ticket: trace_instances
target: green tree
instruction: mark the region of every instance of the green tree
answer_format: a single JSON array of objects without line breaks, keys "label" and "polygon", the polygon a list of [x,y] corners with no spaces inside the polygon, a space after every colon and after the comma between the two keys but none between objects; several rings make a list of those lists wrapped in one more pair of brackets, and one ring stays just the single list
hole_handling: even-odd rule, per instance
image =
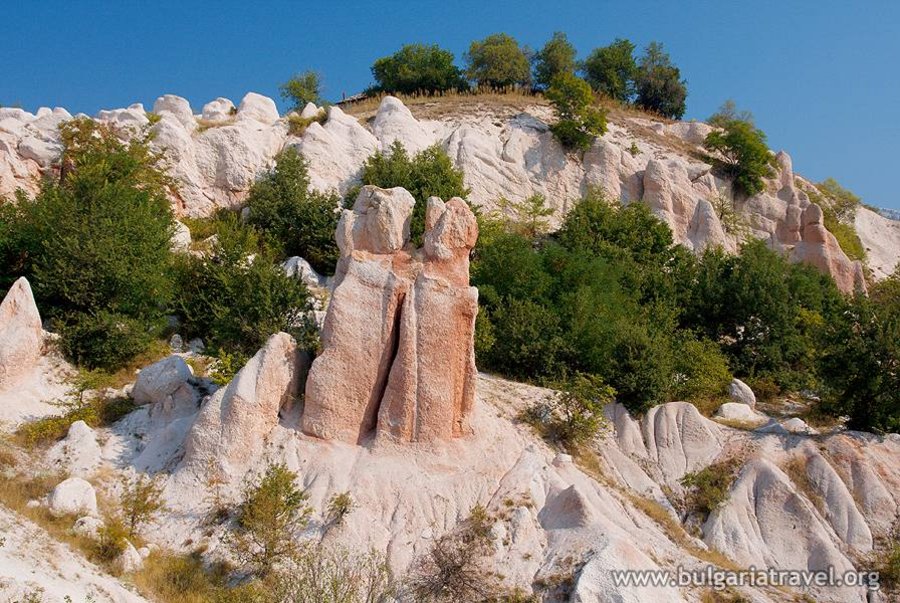
[{"label": "green tree", "polygon": [[468,78],[474,81],[480,86],[487,86],[493,88],[501,88],[509,86],[526,86],[530,84],[530,67],[528,58],[525,52],[514,38],[504,33],[491,34],[482,40],[472,42],[465,57],[467,66],[466,73]]},{"label": "green tree", "polygon": [[534,80],[537,85],[546,88],[550,86],[556,76],[563,74],[573,74],[576,68],[576,51],[574,47],[569,41],[565,33],[555,32],[551,38],[534,57]]},{"label": "green tree", "polygon": [[298,255],[303,257],[320,273],[333,274],[339,257],[339,252],[335,240],[335,233],[339,217],[340,197],[310,190],[307,161],[293,148],[287,148],[277,156],[275,168],[257,180],[250,189],[247,201],[249,209],[249,224],[270,235],[278,244],[282,253],[288,256]]},{"label": "green tree", "polygon": [[377,59],[371,69],[376,82],[376,89],[390,93],[432,93],[450,90],[464,90],[469,87],[459,68],[454,65],[454,56],[450,51],[442,49],[438,45],[408,44],[392,55]]},{"label": "green tree", "polygon": [[165,508],[162,498],[163,486],[157,479],[142,474],[138,477],[122,480],[121,508],[130,537],[134,537],[140,527],[150,521]]},{"label": "green tree", "polygon": [[637,72],[635,78],[636,104],[645,110],[654,112],[664,117],[679,119],[685,114],[687,92],[686,81],[681,78],[680,70],[675,66],[661,44],[657,42],[651,42],[646,48],[638,63]]},{"label": "green tree", "polygon": [[857,295],[853,300],[849,310],[828,324],[822,372],[826,386],[825,409],[835,415],[849,417],[849,428],[893,432],[900,430],[900,272],[895,272],[891,277],[874,285],[869,296]]},{"label": "green tree", "polygon": [[751,125],[755,123],[753,114],[748,110],[739,110],[733,99],[726,99],[715,113],[708,118],[707,122],[711,125],[722,128],[726,127],[729,123],[736,120],[745,122]]},{"label": "green tree", "polygon": [[522,234],[531,239],[535,239],[545,234],[549,228],[549,221],[546,219],[554,214],[555,210],[547,205],[545,196],[539,193],[533,195],[522,201],[514,202],[502,197],[498,202],[499,207],[502,214],[500,219],[504,224],[506,229]]},{"label": "green tree", "polygon": [[21,192],[14,207],[4,204],[0,214],[1,248],[5,281],[24,274],[32,281],[39,306],[62,335],[62,347],[75,361],[90,367],[115,368],[144,349],[161,325],[164,311],[173,293],[170,241],[174,225],[165,191],[173,184],[166,174],[164,156],[151,148],[149,131],[139,132],[124,143],[112,127],[86,118],[73,120],[60,127],[63,146],[60,180],[45,179],[38,194],[31,200]]},{"label": "green tree", "polygon": [[307,504],[308,495],[296,486],[297,475],[282,464],[269,465],[258,483],[246,485],[244,492],[244,499],[238,512],[236,529],[228,536],[228,542],[238,559],[249,566],[257,575],[266,576],[280,562],[287,560],[297,551],[297,538],[308,522],[312,511]]},{"label": "green tree", "polygon": [[470,190],[464,186],[464,172],[454,167],[448,155],[439,145],[434,145],[423,150],[410,157],[401,141],[395,141],[386,153],[379,151],[368,158],[363,168],[361,179],[363,185],[374,185],[382,188],[403,187],[413,196],[416,202],[410,227],[411,239],[416,245],[420,245],[424,231],[426,202],[429,197],[436,196],[446,200],[455,197],[465,198]]},{"label": "green tree", "polygon": [[549,395],[545,403],[548,411],[545,427],[547,437],[567,447],[576,446],[590,440],[596,436],[604,422],[603,412],[606,405],[613,401],[615,391],[604,383],[602,379],[596,375],[576,372],[573,376],[557,385],[557,391]]},{"label": "green tree", "polygon": [[311,308],[307,289],[300,279],[289,277],[275,261],[275,256],[254,231],[239,224],[237,217],[232,215],[229,221],[220,226],[216,241],[204,256],[185,258],[180,270],[178,304],[184,331],[188,336],[201,336],[212,349],[249,355],[255,353],[272,334],[281,331],[291,333],[307,349],[315,346],[315,329],[307,315]]},{"label": "green tree", "polygon": [[771,176],[774,157],[769,151],[764,133],[749,122],[735,119],[728,122],[722,130],[717,130],[708,134],[703,145],[708,151],[720,153],[722,158],[720,162],[726,173],[733,178],[738,189],[746,195],[751,196],[764,190],[764,178]]},{"label": "green tree", "polygon": [[587,83],[571,73],[563,73],[556,76],[546,95],[552,104],[558,121],[549,127],[563,146],[583,151],[589,148],[595,138],[606,132],[606,117],[604,112],[594,105],[593,93]]},{"label": "green tree", "polygon": [[312,103],[316,105],[322,105],[324,102],[321,96],[321,77],[314,71],[308,70],[295,75],[279,86],[279,91],[282,99],[291,104],[290,110],[301,112],[307,103]]},{"label": "green tree", "polygon": [[593,89],[621,102],[630,102],[634,96],[635,80],[637,73],[637,65],[633,54],[635,47],[628,39],[617,39],[608,46],[594,49],[584,62],[582,69],[586,80]]}]

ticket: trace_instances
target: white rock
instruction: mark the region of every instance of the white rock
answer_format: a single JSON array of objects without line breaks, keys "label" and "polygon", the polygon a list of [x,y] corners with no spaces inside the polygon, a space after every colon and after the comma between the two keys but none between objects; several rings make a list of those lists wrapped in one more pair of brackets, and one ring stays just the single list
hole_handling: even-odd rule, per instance
[{"label": "white rock", "polygon": [[131,543],[126,541],[126,545],[124,550],[115,562],[122,573],[131,573],[139,570],[143,563],[143,558],[139,552]]},{"label": "white rock", "polygon": [[48,452],[48,458],[50,462],[62,468],[70,475],[85,477],[91,474],[98,466],[102,457],[102,451],[96,436],[96,432],[83,421],[74,421],[70,427],[66,438],[55,444]]},{"label": "white rock", "polygon": [[407,107],[398,99],[392,96],[385,96],[381,102],[373,124],[373,132],[380,142],[383,150],[388,150],[395,141],[400,141],[409,153],[415,153],[435,143],[434,133],[430,132],[417,121]]},{"label": "white rock", "polygon": [[59,158],[62,151],[61,145],[55,142],[49,141],[33,136],[27,136],[21,140],[18,146],[18,150],[22,157],[35,161],[41,168],[47,168],[54,164]]},{"label": "white rock", "polygon": [[115,125],[129,127],[142,127],[150,123],[142,104],[136,103],[124,109],[104,110],[99,111],[95,117],[97,120],[114,124]]},{"label": "white rock", "polygon": [[750,387],[740,380],[735,378],[732,381],[729,386],[729,396],[732,402],[744,404],[755,409],[756,401],[755,395]]},{"label": "white rock", "polygon": [[173,355],[165,358],[142,369],[138,375],[133,391],[132,396],[137,404],[148,404],[160,402],[173,395],[193,377],[192,371],[182,357]]},{"label": "white rock", "polygon": [[48,508],[53,516],[76,515],[86,514],[91,515],[97,515],[97,509],[96,493],[93,486],[84,479],[77,477],[71,477],[58,484],[48,496]]},{"label": "white rock", "polygon": [[288,276],[300,279],[308,288],[321,288],[325,286],[325,279],[315,271],[309,263],[303,258],[298,256],[294,256],[287,259],[282,265],[282,267]]},{"label": "white rock", "polygon": [[44,335],[38,310],[36,306],[29,282],[22,276],[13,284],[0,305],[0,390],[6,389],[34,368],[42,354]]},{"label": "white rock", "polygon": [[300,118],[308,119],[314,117],[320,113],[321,109],[311,102],[308,102],[303,109],[300,114]]},{"label": "white rock", "polygon": [[785,421],[781,424],[789,433],[800,434],[809,434],[813,435],[818,434],[818,431],[811,427],[804,421],[798,417],[794,417]]},{"label": "white rock", "polygon": [[726,402],[719,407],[714,416],[729,421],[746,423],[751,427],[759,426],[768,422],[769,418],[765,415],[756,411],[751,407],[743,403],[735,402]]},{"label": "white rock", "polygon": [[250,91],[242,100],[237,111],[237,119],[241,120],[246,119],[252,119],[267,125],[271,125],[279,119],[276,103],[270,98]]},{"label": "white rock", "polygon": [[185,253],[190,251],[192,242],[190,230],[186,225],[175,219],[174,224],[175,228],[171,240],[171,251],[178,253]]},{"label": "white rock", "polygon": [[235,109],[234,103],[229,99],[223,97],[219,97],[203,106],[202,113],[202,119],[214,122],[229,121],[234,117]]},{"label": "white rock", "polygon": [[93,516],[87,515],[77,519],[72,528],[72,532],[82,537],[94,539],[98,538],[100,529],[104,526],[104,522],[100,519]]},{"label": "white rock", "polygon": [[197,125],[195,120],[189,103],[186,99],[176,95],[166,94],[156,99],[153,106],[153,112],[160,115],[166,112],[171,114],[189,130],[193,130]]}]

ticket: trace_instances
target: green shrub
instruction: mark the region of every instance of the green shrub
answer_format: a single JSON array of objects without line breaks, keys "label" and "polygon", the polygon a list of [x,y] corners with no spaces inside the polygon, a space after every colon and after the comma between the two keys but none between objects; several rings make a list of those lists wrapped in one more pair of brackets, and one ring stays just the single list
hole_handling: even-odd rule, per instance
[{"label": "green shrub", "polygon": [[363,168],[361,179],[362,185],[374,185],[382,188],[403,187],[413,196],[416,202],[410,227],[411,239],[417,246],[421,244],[424,231],[425,211],[428,197],[437,196],[446,201],[453,197],[466,197],[470,190],[464,186],[464,176],[462,171],[454,167],[449,157],[440,146],[436,145],[427,148],[410,157],[401,141],[395,141],[387,152],[378,151],[368,158]]},{"label": "green shrub", "polygon": [[685,502],[688,513],[698,514],[705,518],[727,500],[729,491],[736,477],[740,467],[735,458],[715,463],[695,472],[689,473],[680,479],[680,483],[687,489]]},{"label": "green shrub", "polygon": [[236,529],[228,535],[228,543],[239,560],[250,568],[255,574],[263,576],[269,573],[277,563],[290,559],[297,550],[297,538],[308,522],[311,512],[307,504],[307,494],[295,486],[297,476],[283,464],[274,464],[268,466],[258,483],[246,485],[244,492],[244,498],[238,513]]},{"label": "green shrub", "polygon": [[172,183],[165,173],[164,157],[150,148],[150,132],[139,133],[123,143],[111,127],[88,119],[75,119],[60,126],[63,145],[60,180],[45,179],[33,200],[20,193],[15,208],[5,207],[0,213],[0,253],[4,254],[4,281],[15,277],[7,272],[9,268],[31,279],[41,312],[61,329],[63,349],[84,365],[114,368],[142,350],[158,331],[165,308],[173,293],[170,240],[174,225],[165,192]]},{"label": "green shrub", "polygon": [[303,257],[318,271],[325,274],[333,274],[339,255],[335,235],[339,214],[340,201],[339,197],[310,190],[307,161],[294,149],[289,147],[277,156],[275,168],[256,181],[248,194],[249,224],[271,237],[277,244],[281,253],[288,256],[298,255]]},{"label": "green shrub", "polygon": [[699,339],[689,336],[677,344],[675,359],[676,382],[673,393],[675,398],[700,404],[707,401],[718,400],[725,396],[732,378],[726,357],[716,343],[706,339]]},{"label": "green shrub", "polygon": [[531,239],[535,239],[545,234],[549,229],[549,222],[546,218],[555,214],[555,209],[546,206],[546,196],[537,193],[520,202],[514,202],[502,197],[498,202],[499,210],[497,218],[502,224],[502,230],[523,235]]},{"label": "green shrub", "polygon": [[127,546],[128,529],[122,521],[114,516],[107,516],[98,531],[98,537],[94,545],[93,555],[103,563],[109,564],[117,560],[125,550]]},{"label": "green shrub", "polygon": [[528,59],[524,51],[515,39],[504,33],[496,33],[488,36],[482,40],[472,42],[465,57],[467,65],[466,73],[468,78],[475,81],[480,86],[487,86],[493,88],[501,88],[511,86],[526,86],[530,84],[530,67]]},{"label": "green shrub", "polygon": [[309,317],[310,303],[307,289],[299,279],[287,276],[282,268],[274,262],[275,257],[260,241],[253,231],[240,226],[235,218],[231,226],[220,230],[217,241],[204,256],[186,258],[180,270],[178,308],[183,319],[182,326],[184,333],[191,337],[202,337],[212,350],[223,349],[230,354],[239,353],[246,356],[254,354],[273,333],[284,331],[294,335],[300,345],[313,350],[316,345],[316,331]]},{"label": "green shrub", "polygon": [[294,76],[284,83],[279,86],[279,91],[282,99],[292,104],[289,110],[296,111],[302,111],[306,104],[311,102],[316,105],[324,104],[320,93],[321,85],[319,74],[311,70],[307,70]]},{"label": "green shrub", "polygon": [[724,131],[714,131],[707,135],[703,145],[708,151],[720,153],[724,159],[720,163],[728,175],[732,177],[738,190],[749,196],[756,194],[765,189],[763,179],[772,175],[772,165],[774,158],[767,147],[765,134],[750,123],[740,120],[733,120],[724,125]]},{"label": "green shrub", "polygon": [[324,124],[327,120],[327,111],[320,109],[315,115],[308,117],[303,117],[296,113],[292,113],[287,116],[288,128],[289,135],[300,137],[312,123]]},{"label": "green shrub", "polygon": [[538,424],[545,437],[568,448],[588,441],[596,436],[604,422],[603,410],[613,399],[615,391],[603,382],[598,376],[576,372],[573,376],[557,385],[558,391],[548,396],[542,404],[530,410],[531,416],[542,415]]},{"label": "green shrub", "polygon": [[469,87],[459,68],[454,65],[454,54],[435,45],[415,44],[407,44],[392,55],[376,60],[371,69],[376,82],[375,90],[391,93],[401,93],[405,94],[442,92],[450,90],[464,90]]},{"label": "green shrub", "polygon": [[637,65],[633,55],[635,47],[628,39],[616,39],[611,45],[593,50],[583,64],[582,69],[586,80],[594,90],[621,102],[630,102],[634,96],[635,79],[637,72]]},{"label": "green shrub", "polygon": [[333,496],[329,501],[327,511],[328,523],[332,525],[340,524],[343,520],[353,509],[355,504],[349,492],[341,492]]},{"label": "green shrub", "polygon": [[165,509],[162,497],[163,485],[157,478],[142,474],[140,476],[122,479],[122,491],[120,497],[121,512],[128,531],[129,537],[134,537],[141,526],[151,521],[157,514]]},{"label": "green shrub", "polygon": [[686,81],[681,79],[680,70],[675,66],[661,44],[657,42],[651,42],[645,49],[643,54],[639,61],[635,78],[636,104],[643,109],[657,113],[662,116],[674,119],[681,119],[686,109],[686,100],[687,92]]},{"label": "green shrub", "polygon": [[492,310],[491,321],[495,328],[498,336],[487,354],[488,366],[505,374],[527,380],[547,378],[553,379],[560,375],[565,363],[566,346],[564,341],[559,319],[552,310],[529,300],[512,297],[504,299],[503,303]]},{"label": "green shrub", "polygon": [[570,73],[563,73],[556,76],[545,95],[551,101],[558,121],[549,127],[563,146],[583,151],[588,149],[596,137],[601,136],[606,130],[606,117],[604,112],[594,105],[590,86],[583,80]]},{"label": "green shrub", "polygon": [[554,79],[560,74],[573,74],[576,68],[576,51],[573,45],[569,42],[565,33],[556,31],[551,38],[540,51],[535,54],[534,61],[534,80],[536,84],[545,88],[550,86]]}]

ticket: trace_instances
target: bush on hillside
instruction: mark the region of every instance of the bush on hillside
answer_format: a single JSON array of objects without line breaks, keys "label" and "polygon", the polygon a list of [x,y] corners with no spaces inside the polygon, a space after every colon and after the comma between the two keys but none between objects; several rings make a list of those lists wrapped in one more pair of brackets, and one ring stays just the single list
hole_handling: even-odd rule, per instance
[{"label": "bush on hillside", "polygon": [[713,126],[724,128],[732,121],[742,121],[751,125],[755,123],[753,114],[748,110],[739,110],[736,103],[733,99],[726,99],[718,110],[707,119],[708,123]]},{"label": "bush on hillside", "polygon": [[545,88],[549,87],[557,76],[564,74],[574,74],[576,67],[576,51],[574,47],[569,41],[565,33],[555,32],[551,38],[534,57],[534,82],[539,86]]},{"label": "bush on hillside", "polygon": [[434,93],[452,90],[464,90],[468,88],[468,84],[464,78],[460,69],[454,65],[454,56],[450,51],[442,49],[438,45],[408,44],[392,55],[377,59],[371,69],[376,82],[376,89],[383,92],[408,94],[419,93]]},{"label": "bush on hillside", "polygon": [[631,101],[634,97],[635,91],[635,80],[637,73],[637,64],[634,57],[635,45],[626,39],[617,39],[608,46],[594,49],[584,62],[582,68],[585,79],[594,90],[620,102],[626,103]]},{"label": "bush on hillside", "polygon": [[302,256],[320,273],[329,275],[334,273],[339,253],[334,237],[339,217],[340,197],[310,190],[307,162],[294,148],[287,148],[277,156],[275,168],[256,181],[250,189],[247,200],[249,211],[248,223],[268,235],[276,242],[282,255],[289,256]]},{"label": "bush on hillside", "polygon": [[651,42],[646,48],[638,63],[635,79],[636,105],[645,110],[653,112],[668,118],[679,119],[685,114],[687,92],[686,81],[681,78],[680,70],[673,63],[661,44],[657,42]]},{"label": "bush on hillside", "polygon": [[308,522],[312,511],[307,502],[308,495],[296,486],[297,475],[281,463],[268,466],[258,482],[249,484],[245,487],[243,500],[238,512],[236,529],[228,535],[227,542],[239,560],[258,576],[266,576],[279,564],[292,558],[298,550],[297,538]]},{"label": "bush on hillside", "polygon": [[732,120],[725,125],[723,131],[717,130],[707,135],[703,145],[708,151],[720,153],[723,159],[720,163],[728,175],[733,178],[736,188],[746,195],[751,196],[765,190],[764,178],[772,176],[772,165],[774,158],[767,147],[765,134],[750,123],[742,120]]},{"label": "bush on hillside", "polygon": [[202,337],[211,349],[249,356],[255,353],[273,333],[283,331],[293,334],[301,346],[310,349],[315,347],[315,330],[308,316],[310,308],[308,292],[302,281],[288,276],[275,261],[275,256],[253,230],[240,225],[237,217],[232,215],[230,226],[220,225],[217,240],[209,251],[198,257],[185,258],[179,272],[179,294],[177,307],[182,317],[183,332],[190,337]]},{"label": "bush on hillside", "polygon": [[[411,157],[400,141],[395,141],[386,153],[379,151],[367,159],[361,177],[362,185],[374,185],[382,188],[403,187],[413,196],[416,202],[410,227],[411,239],[417,246],[421,244],[424,231],[426,202],[429,196],[436,196],[446,201],[453,197],[466,197],[470,191],[464,186],[464,176],[462,171],[454,167],[449,157],[440,146],[434,145],[423,150]],[[349,196],[353,197],[356,191],[352,191]]]},{"label": "bush on hillside", "polygon": [[514,38],[504,33],[496,33],[488,36],[482,40],[472,42],[465,57],[467,66],[466,74],[469,79],[475,81],[478,85],[493,88],[502,88],[512,86],[530,86],[531,77],[529,60],[525,52]]},{"label": "bush on hillside", "polygon": [[30,279],[42,314],[49,318],[62,335],[62,347],[76,361],[90,367],[115,368],[145,348],[159,330],[165,309],[173,293],[170,241],[174,225],[165,191],[172,183],[166,175],[164,157],[150,148],[150,132],[141,132],[124,143],[110,126],[87,119],[76,119],[61,125],[62,152],[60,180],[45,179],[33,200],[20,193],[15,206],[5,205],[0,213],[0,242],[4,282],[23,275]]},{"label": "bush on hillside", "polygon": [[301,112],[308,102],[317,105],[322,105],[324,102],[321,96],[321,77],[314,71],[308,70],[295,75],[279,86],[279,91],[282,99],[291,104],[289,111],[294,111]]},{"label": "bush on hillside", "polygon": [[584,151],[588,149],[596,137],[603,135],[606,130],[606,117],[603,110],[594,105],[593,94],[588,83],[571,73],[563,73],[556,76],[545,95],[552,105],[557,118],[557,122],[549,126],[552,132],[564,147]]},{"label": "bush on hillside", "polygon": [[[596,375],[577,372],[569,378],[555,386],[557,391],[547,397],[543,404],[530,410],[531,417],[539,419],[538,425],[545,437],[568,448],[588,442],[598,434],[605,420],[603,412],[606,405],[613,401],[615,391],[605,384],[601,378]],[[537,418],[536,413],[543,415]]]},{"label": "bush on hillside", "polygon": [[858,295],[853,299],[848,311],[842,313],[827,324],[823,357],[823,377],[826,387],[825,410],[835,415],[849,417],[849,427],[862,430],[900,431],[900,324],[900,272],[895,272],[891,277],[873,285],[868,296]]}]

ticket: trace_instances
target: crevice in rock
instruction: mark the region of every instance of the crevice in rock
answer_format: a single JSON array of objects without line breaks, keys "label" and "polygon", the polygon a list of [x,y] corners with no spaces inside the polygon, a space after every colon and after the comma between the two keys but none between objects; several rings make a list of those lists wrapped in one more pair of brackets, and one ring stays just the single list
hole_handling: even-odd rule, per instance
[{"label": "crevice in rock", "polygon": [[366,422],[361,428],[358,444],[368,437],[377,429],[377,423],[393,366],[399,351],[400,335],[399,337],[406,293],[401,291],[398,296],[392,322],[389,341],[385,348],[380,364],[383,369],[374,386],[369,408],[366,413]]}]

